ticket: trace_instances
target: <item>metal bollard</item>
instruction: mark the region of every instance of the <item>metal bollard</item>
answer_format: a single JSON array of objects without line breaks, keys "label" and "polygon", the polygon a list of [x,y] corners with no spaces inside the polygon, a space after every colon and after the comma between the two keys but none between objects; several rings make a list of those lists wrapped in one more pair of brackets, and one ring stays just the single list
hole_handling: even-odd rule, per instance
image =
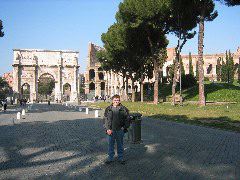
[{"label": "metal bollard", "polygon": [[26,112],[24,108],[22,111],[22,118],[25,119],[25,117],[26,113],[24,112]]},{"label": "metal bollard", "polygon": [[20,120],[21,118],[21,113],[19,111],[17,114],[17,120]]},{"label": "metal bollard", "polygon": [[90,109],[86,108],[86,114],[89,114],[89,110]]},{"label": "metal bollard", "polygon": [[97,110],[95,110],[95,118],[98,118],[99,116],[99,111]]}]

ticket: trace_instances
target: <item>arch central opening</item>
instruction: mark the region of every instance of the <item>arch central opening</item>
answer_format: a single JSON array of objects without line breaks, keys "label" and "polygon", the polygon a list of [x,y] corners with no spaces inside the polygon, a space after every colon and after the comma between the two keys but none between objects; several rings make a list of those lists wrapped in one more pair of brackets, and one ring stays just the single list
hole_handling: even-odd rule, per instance
[{"label": "arch central opening", "polygon": [[68,83],[67,83],[63,85],[63,100],[66,101],[70,101],[71,93],[71,85]]},{"label": "arch central opening", "polygon": [[54,92],[55,86],[55,81],[54,77],[50,74],[48,73],[44,73],[46,74],[43,74],[39,77],[38,82],[38,100],[42,102],[50,100],[51,101],[53,101],[55,98],[55,90]]}]

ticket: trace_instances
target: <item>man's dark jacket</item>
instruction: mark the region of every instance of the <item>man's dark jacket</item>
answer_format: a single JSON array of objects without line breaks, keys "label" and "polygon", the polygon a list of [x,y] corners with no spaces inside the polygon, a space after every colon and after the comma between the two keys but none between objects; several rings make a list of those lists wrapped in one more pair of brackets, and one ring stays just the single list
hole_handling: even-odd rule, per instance
[{"label": "man's dark jacket", "polygon": [[[121,104],[119,104],[119,119],[121,123],[119,124],[122,126],[118,128],[122,128],[126,129],[130,126],[130,122],[129,111],[126,107]],[[112,111],[113,105],[111,105],[109,106],[105,109],[104,118],[104,127],[107,131],[108,129],[112,130],[113,113],[113,109]]]}]

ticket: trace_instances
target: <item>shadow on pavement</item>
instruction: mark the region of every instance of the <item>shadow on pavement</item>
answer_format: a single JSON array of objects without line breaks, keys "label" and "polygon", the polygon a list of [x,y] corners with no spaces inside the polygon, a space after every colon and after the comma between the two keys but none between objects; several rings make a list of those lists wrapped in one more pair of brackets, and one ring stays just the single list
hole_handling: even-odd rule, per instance
[{"label": "shadow on pavement", "polygon": [[[238,163],[240,159],[238,154],[225,157],[221,156],[223,152],[215,150],[218,148],[226,148],[225,142],[233,137],[224,135],[223,141],[215,139],[219,137],[216,131],[210,132],[208,128],[201,129],[201,127],[188,127],[182,124],[159,121],[151,119],[143,119],[142,132],[143,144],[132,144],[126,141],[125,148],[125,158],[128,164],[122,165],[115,162],[110,165],[104,165],[103,161],[106,159],[107,145],[106,137],[101,122],[97,119],[86,118],[84,119],[64,120],[52,122],[41,121],[29,122],[13,125],[0,126],[0,139],[1,157],[0,166],[1,178],[28,178],[43,179],[47,178],[54,179],[70,179],[74,178],[81,179],[157,179],[161,178],[170,179],[195,179],[224,178],[231,177],[235,178],[239,177],[239,171],[235,170],[239,167]],[[235,144],[230,144],[233,146],[240,147]],[[214,152],[218,153],[216,156]]]}]

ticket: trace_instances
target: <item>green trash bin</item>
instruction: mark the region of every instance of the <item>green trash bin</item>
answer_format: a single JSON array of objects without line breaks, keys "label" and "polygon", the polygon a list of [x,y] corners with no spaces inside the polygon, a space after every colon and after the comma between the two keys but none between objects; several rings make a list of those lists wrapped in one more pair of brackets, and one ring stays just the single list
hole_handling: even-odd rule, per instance
[{"label": "green trash bin", "polygon": [[137,144],[142,142],[141,139],[141,118],[142,114],[138,113],[131,113],[130,115],[129,113],[131,121],[129,129],[128,138],[131,142],[132,143]]}]

